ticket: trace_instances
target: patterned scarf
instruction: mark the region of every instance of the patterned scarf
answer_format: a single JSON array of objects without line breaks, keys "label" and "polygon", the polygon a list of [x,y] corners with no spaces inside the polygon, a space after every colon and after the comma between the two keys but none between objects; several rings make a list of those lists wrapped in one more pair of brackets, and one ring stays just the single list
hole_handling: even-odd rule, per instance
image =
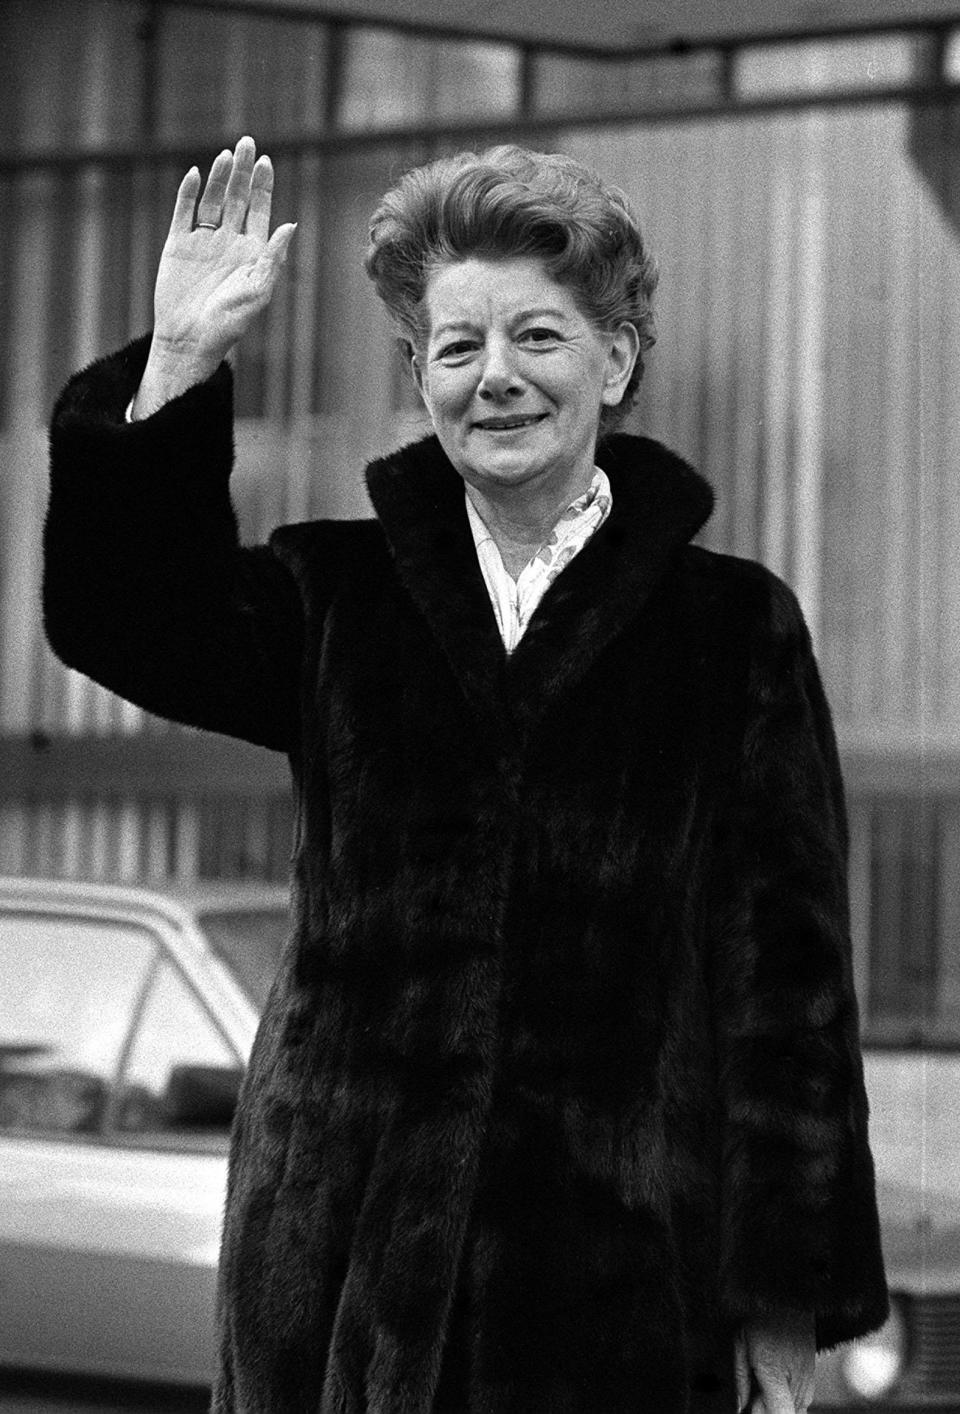
[{"label": "patterned scarf", "polygon": [[556,523],[550,535],[514,581],[505,569],[498,547],[467,494],[466,506],[480,565],[503,642],[508,653],[513,651],[526,629],[535,610],[551,583],[585,545],[608,516],[613,502],[608,477],[597,467],[592,483],[585,493],[572,502]]}]

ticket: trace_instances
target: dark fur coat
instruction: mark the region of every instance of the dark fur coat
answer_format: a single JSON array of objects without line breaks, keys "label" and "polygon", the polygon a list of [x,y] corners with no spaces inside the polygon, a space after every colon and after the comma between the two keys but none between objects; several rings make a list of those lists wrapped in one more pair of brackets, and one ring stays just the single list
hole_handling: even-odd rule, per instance
[{"label": "dark fur coat", "polygon": [[284,526],[262,547],[239,551],[227,489],[232,457],[229,373],[224,369],[144,422],[123,425],[146,351],[141,343],[74,378],[55,409],[45,588],[46,630],[60,658],[154,712],[289,753],[299,808],[293,863],[295,928],[256,1042],[234,1134],[221,1275],[222,1366],[215,1408],[269,1414],[657,1414],[735,1410],[730,1349],[738,1325],[786,1310],[814,1310],[821,1347],[874,1329],[887,1314],[846,921],[844,803],[832,728],[806,629],[791,591],[757,564],[709,553],[688,543],[712,508],[707,483],[656,442],[617,435],[599,454],[614,491],[610,519],[551,587],[510,660],[501,646],[464,512],[462,483],[432,438],[370,466],[367,479],[378,520]]}]

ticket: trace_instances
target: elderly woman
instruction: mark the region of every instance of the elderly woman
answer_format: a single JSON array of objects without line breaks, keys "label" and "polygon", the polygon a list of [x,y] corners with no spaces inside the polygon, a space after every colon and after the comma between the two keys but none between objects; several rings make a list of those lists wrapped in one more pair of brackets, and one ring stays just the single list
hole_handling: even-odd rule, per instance
[{"label": "elderly woman", "polygon": [[202,195],[195,168],[183,179],[158,276],[154,334],[73,378],[54,412],[45,594],[47,633],[63,660],[153,712],[287,753],[297,799],[292,932],[254,1049],[234,1131],[221,1270],[221,1363],[214,1408],[268,1414],[665,1414],[806,1409],[815,1351],[876,1328],[887,1314],[846,917],[844,803],[830,718],[802,617],[791,591],[761,567],[691,545],[713,503],[702,477],[655,441],[612,431],[633,398],[652,336],[653,265],[625,198],[574,161],[507,148],[444,159],[406,176],[374,214],[367,270],[400,330],[436,434],[367,468],[375,519],[283,526],[261,547],[239,548],[227,487],[232,459],[230,370],[222,359],[269,297],[294,229],[270,229],[272,168],[247,139],[216,159]]}]

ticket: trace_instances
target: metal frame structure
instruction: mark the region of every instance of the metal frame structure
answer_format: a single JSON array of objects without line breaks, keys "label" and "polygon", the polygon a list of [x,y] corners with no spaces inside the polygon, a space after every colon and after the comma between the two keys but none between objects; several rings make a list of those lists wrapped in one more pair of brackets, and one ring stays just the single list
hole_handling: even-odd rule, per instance
[{"label": "metal frame structure", "polygon": [[[63,151],[0,152],[0,178],[28,171],[70,173],[95,162],[100,170],[125,167],[132,163],[192,160],[194,147],[187,142],[157,143],[150,138],[154,128],[150,76],[159,26],[165,9],[184,9],[315,25],[325,34],[327,58],[326,119],[323,129],[291,135],[258,133],[261,145],[275,155],[333,156],[374,147],[388,141],[399,145],[437,142],[482,143],[504,139],[537,139],[563,128],[617,127],[640,123],[647,125],[872,105],[907,104],[934,106],[960,104],[960,78],[949,77],[946,61],[952,36],[960,34],[960,5],[954,21],[909,20],[902,23],[786,30],[781,34],[746,33],[718,41],[702,39],[676,41],[665,46],[640,46],[630,50],[576,49],[560,44],[533,45],[457,29],[379,19],[371,21],[313,15],[303,8],[254,0],[154,0],[142,29],[147,80],[140,124],[143,141]],[[513,112],[493,118],[444,119],[363,129],[343,126],[338,113],[343,52],[350,33],[371,28],[400,32],[420,38],[478,44],[497,43],[513,49],[520,59],[517,103]],[[916,74],[910,82],[871,83],[819,90],[801,90],[759,95],[738,92],[737,63],[747,52],[840,39],[863,40],[872,37],[910,37],[917,43]],[[608,73],[638,62],[663,60],[694,61],[706,55],[716,56],[716,91],[710,97],[545,109],[538,103],[537,64],[541,59],[563,57],[594,63]],[[208,145],[232,145],[235,133],[211,134]]]},{"label": "metal frame structure", "polygon": [[884,19],[869,23],[851,22],[812,24],[806,27],[786,26],[772,30],[745,30],[726,35],[723,39],[681,36],[659,43],[639,43],[629,46],[611,46],[601,43],[575,44],[554,40],[533,42],[517,40],[516,35],[493,26],[459,26],[454,23],[435,25],[405,17],[370,14],[361,15],[323,2],[312,7],[275,0],[155,0],[158,8],[173,6],[304,23],[313,19],[331,27],[385,29],[424,39],[491,43],[578,58],[594,58],[601,61],[625,61],[662,56],[681,56],[704,50],[733,50],[752,45],[863,37],[879,33],[909,33],[948,29],[960,23],[960,6],[955,17],[947,20],[933,16],[911,17],[898,20]]}]

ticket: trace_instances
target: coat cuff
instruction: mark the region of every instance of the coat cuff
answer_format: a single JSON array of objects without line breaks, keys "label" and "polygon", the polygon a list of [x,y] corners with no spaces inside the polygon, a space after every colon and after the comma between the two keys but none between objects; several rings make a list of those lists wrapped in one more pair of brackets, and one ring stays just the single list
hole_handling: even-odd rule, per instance
[{"label": "coat cuff", "polygon": [[205,382],[194,385],[145,418],[131,421],[127,416],[143,376],[150,345],[149,333],[71,377],[55,404],[51,427],[52,473],[55,479],[83,476],[85,493],[92,494],[117,478],[142,483],[158,476],[180,503],[208,499],[215,485],[224,493],[234,461],[232,371],[225,361]]}]

